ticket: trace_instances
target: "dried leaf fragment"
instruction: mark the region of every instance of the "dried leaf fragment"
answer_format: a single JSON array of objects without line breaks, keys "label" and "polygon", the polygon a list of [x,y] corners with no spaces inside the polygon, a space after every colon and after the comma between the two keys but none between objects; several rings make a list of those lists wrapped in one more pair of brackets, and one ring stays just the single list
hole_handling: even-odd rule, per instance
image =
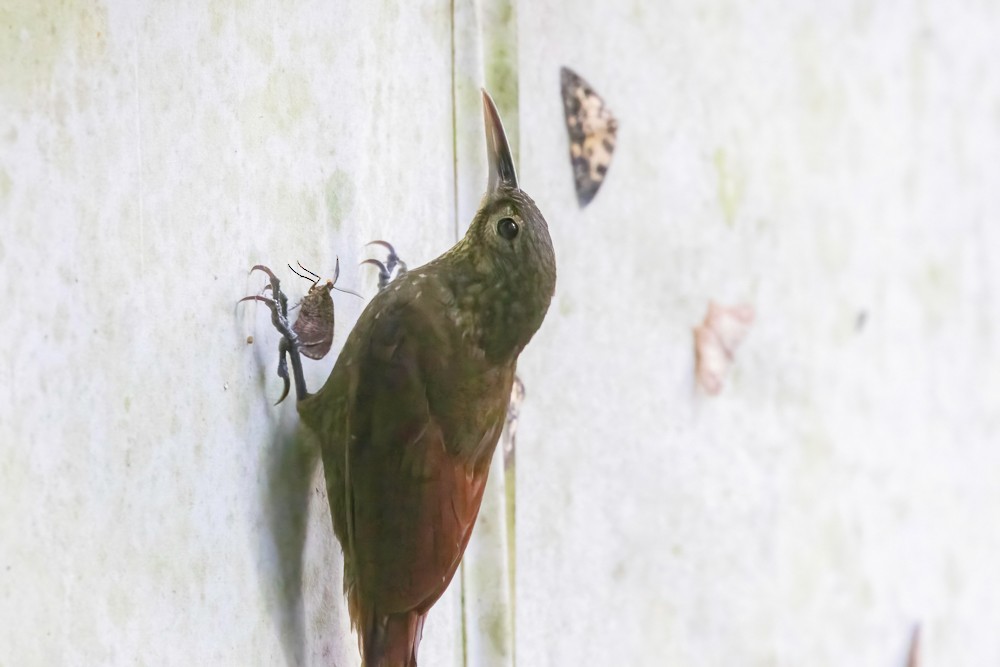
[{"label": "dried leaf fragment", "polygon": [[906,667],[919,667],[920,641],[920,624],[915,624],[911,637],[907,660]]},{"label": "dried leaf fragment", "polygon": [[708,395],[716,395],[721,392],[725,377],[733,361],[736,350],[748,332],[755,316],[753,307],[749,305],[723,306],[711,300],[703,323],[694,328],[696,360],[696,381]]}]

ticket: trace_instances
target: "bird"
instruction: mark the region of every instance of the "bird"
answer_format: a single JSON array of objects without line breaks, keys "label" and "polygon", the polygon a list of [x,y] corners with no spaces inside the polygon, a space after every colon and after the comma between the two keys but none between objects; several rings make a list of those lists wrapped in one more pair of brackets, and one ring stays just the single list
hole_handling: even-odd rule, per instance
[{"label": "bird", "polygon": [[477,519],[492,458],[506,418],[518,357],[542,324],[556,287],[556,261],[548,224],[532,199],[520,189],[507,136],[492,97],[482,91],[489,174],[487,190],[464,236],[455,245],[425,265],[401,271],[371,299],[348,336],[328,379],[318,391],[309,394],[302,373],[299,338],[288,322],[287,304],[276,276],[264,267],[274,298],[256,297],[270,306],[273,324],[283,336],[279,375],[288,380],[283,354],[290,355],[301,424],[320,444],[334,531],[344,553],[344,592],[364,667],[415,667],[425,618],[455,576]]}]

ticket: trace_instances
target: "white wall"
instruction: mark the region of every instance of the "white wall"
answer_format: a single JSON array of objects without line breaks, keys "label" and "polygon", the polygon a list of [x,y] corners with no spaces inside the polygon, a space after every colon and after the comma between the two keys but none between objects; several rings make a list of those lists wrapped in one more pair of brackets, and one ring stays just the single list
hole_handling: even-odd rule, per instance
[{"label": "white wall", "polygon": [[[560,265],[557,294],[546,323],[521,360],[527,395],[518,432],[515,651],[522,665],[901,665],[912,623],[923,622],[925,664],[977,666],[1000,663],[1000,261],[1000,69],[995,58],[1000,6],[982,2],[808,3],[511,3],[35,2],[10,0],[0,5],[0,268],[6,296],[0,360],[0,665],[358,664],[340,591],[340,564],[314,451],[296,439],[294,405],[277,407],[276,341],[263,308],[234,306],[263,283],[248,266],[298,261],[327,275],[340,256],[343,285],[372,294],[375,276],[355,268],[367,240],[388,237],[414,266],[446,249],[467,222],[485,182],[477,86],[493,89],[519,146],[520,179],[549,219]],[[433,611],[424,636],[423,665],[510,665],[502,468],[497,465],[483,531],[465,573],[465,625],[459,581]],[[575,206],[558,90],[558,66],[573,66],[603,94],[620,121],[618,148],[605,186],[586,210]],[[710,399],[694,390],[692,334],[710,299],[754,304],[758,318],[721,396]],[[338,349],[363,303],[338,293]],[[308,368],[311,385],[322,382],[333,356]],[[308,285],[290,275],[284,283],[297,295]]]}]

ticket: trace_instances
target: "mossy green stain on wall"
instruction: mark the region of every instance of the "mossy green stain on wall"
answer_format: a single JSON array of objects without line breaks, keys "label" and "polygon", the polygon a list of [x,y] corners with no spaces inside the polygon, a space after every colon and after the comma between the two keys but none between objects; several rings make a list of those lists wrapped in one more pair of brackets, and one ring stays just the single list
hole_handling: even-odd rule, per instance
[{"label": "mossy green stain on wall", "polygon": [[0,89],[23,105],[26,111],[36,94],[46,95],[62,61],[74,61],[78,64],[89,65],[103,57],[106,51],[107,33],[107,13],[102,4],[91,2],[35,2],[29,1],[9,3],[0,9],[0,62],[4,63],[4,73],[0,80]]},{"label": "mossy green stain on wall", "polygon": [[561,295],[558,301],[558,313],[563,316],[568,316],[574,313],[575,307],[575,303],[570,295],[566,294],[567,295]]},{"label": "mossy green stain on wall", "polygon": [[269,76],[265,86],[248,95],[241,104],[240,116],[243,123],[244,139],[250,146],[259,146],[272,136],[290,134],[308,111],[314,107],[315,102],[311,94],[309,81],[302,73],[285,69],[276,69]]},{"label": "mossy green stain on wall", "polygon": [[12,188],[12,181],[10,176],[6,170],[0,169],[0,209],[5,208],[9,201],[10,195]]},{"label": "mossy green stain on wall", "polygon": [[929,261],[912,281],[912,288],[920,303],[923,307],[925,324],[932,331],[939,329],[944,323],[947,318],[948,314],[961,299],[961,291],[958,284],[958,279],[952,266],[942,261]]},{"label": "mossy green stain on wall", "polygon": [[519,153],[519,97],[517,31],[516,10],[514,4],[509,0],[498,0],[482,4],[482,42],[484,75],[486,88],[493,98],[503,119],[506,132],[517,164]]},{"label": "mossy green stain on wall", "polygon": [[734,168],[725,150],[720,147],[713,153],[713,164],[716,172],[717,184],[717,199],[723,213],[726,225],[733,227],[738,207],[743,201],[746,186],[745,179],[742,173]]},{"label": "mossy green stain on wall", "polygon": [[[481,7],[482,15],[481,35],[485,84],[501,115],[516,165],[520,166],[518,53],[516,8],[512,0],[486,1]],[[481,618],[481,627],[488,635],[498,655],[507,655],[512,643],[514,617],[516,566],[516,458],[505,476],[504,500],[506,512],[507,559],[510,609],[500,609]]]},{"label": "mossy green stain on wall", "polygon": [[[805,163],[812,171],[827,172],[839,158],[837,151],[841,146],[840,133],[848,117],[847,97],[848,87],[829,56],[831,42],[814,20],[805,20],[791,39],[792,53],[797,70],[796,83],[796,92],[802,112],[796,115],[800,143],[805,150]],[[877,82],[871,82],[877,87]]]},{"label": "mossy green stain on wall", "polygon": [[510,645],[510,629],[508,625],[506,616],[507,610],[498,608],[482,615],[479,620],[479,630],[488,636],[497,655],[504,656],[508,656],[508,648]]},{"label": "mossy green stain on wall", "polygon": [[327,219],[332,225],[334,230],[340,230],[343,222],[353,211],[355,203],[356,187],[353,180],[346,171],[337,168],[327,180],[324,187]]}]

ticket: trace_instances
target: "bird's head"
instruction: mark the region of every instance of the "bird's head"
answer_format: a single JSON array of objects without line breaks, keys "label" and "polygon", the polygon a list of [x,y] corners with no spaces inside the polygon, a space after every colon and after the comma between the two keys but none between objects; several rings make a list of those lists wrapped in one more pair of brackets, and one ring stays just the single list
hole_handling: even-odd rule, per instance
[{"label": "bird's head", "polygon": [[472,271],[478,285],[472,289],[483,294],[479,302],[488,312],[484,314],[484,325],[518,349],[524,346],[541,324],[554,291],[556,273],[553,247],[546,221],[532,199],[520,189],[507,136],[493,99],[483,90],[483,101],[489,175],[487,191],[465,236],[454,249]]}]

